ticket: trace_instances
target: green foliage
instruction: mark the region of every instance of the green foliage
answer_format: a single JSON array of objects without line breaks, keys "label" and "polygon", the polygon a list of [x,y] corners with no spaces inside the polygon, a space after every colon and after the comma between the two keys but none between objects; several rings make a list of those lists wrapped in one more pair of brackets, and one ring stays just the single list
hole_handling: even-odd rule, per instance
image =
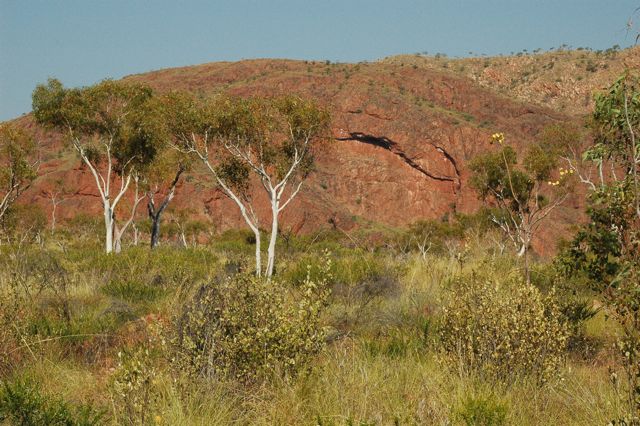
[{"label": "green foliage", "polygon": [[[211,277],[236,274],[236,261],[252,250],[245,233],[234,232],[216,239],[216,245],[185,249],[165,245],[154,251],[136,246],[118,256],[104,255],[96,244],[68,239],[55,244],[11,246],[0,245],[0,374],[2,378],[32,377],[39,383],[40,395],[65,395],[66,401],[97,401],[109,411],[107,422],[118,424],[291,424],[320,422],[341,425],[350,419],[355,424],[431,424],[499,421],[503,408],[508,410],[506,423],[531,424],[606,424],[608,420],[622,418],[622,406],[615,403],[615,392],[624,397],[628,389],[625,375],[618,371],[617,387],[609,386],[608,366],[615,367],[617,359],[607,348],[583,362],[581,348],[565,351],[569,366],[551,389],[531,386],[534,379],[518,376],[516,383],[502,387],[489,376],[459,377],[443,365],[441,334],[443,289],[457,276],[464,282],[471,268],[494,275],[506,294],[519,294],[502,282],[516,262],[510,255],[494,256],[488,240],[468,238],[471,250],[462,266],[453,256],[401,257],[380,247],[375,251],[353,248],[342,233],[324,237],[306,236],[292,239],[291,249],[278,272],[276,284],[242,284],[240,276],[205,286],[217,286],[210,319],[218,306],[227,318],[243,318],[226,324],[245,324],[224,335],[219,327],[192,322],[182,330],[197,329],[215,336],[228,356],[215,355],[215,380],[201,380],[207,373],[189,361],[194,353],[205,363],[204,348],[175,346],[182,313],[197,311],[199,284],[213,282]],[[322,281],[322,256],[314,253],[327,246],[336,251],[330,270],[338,279],[329,279],[334,291],[313,328],[317,333],[299,331],[306,328],[297,309],[304,296],[306,264],[310,264],[311,282]],[[151,301],[139,295],[122,302],[122,293],[105,294],[105,289],[128,280],[135,287],[157,287],[163,290]],[[600,342],[599,349],[610,347],[613,320],[604,322],[603,312],[614,313],[606,308],[595,319],[603,329],[594,331],[595,320],[588,320],[587,336]],[[149,325],[162,325],[171,350],[148,344]],[[299,355],[295,360],[305,374],[287,372],[287,354],[310,351],[322,346],[320,355]],[[236,367],[245,363],[260,373],[239,381],[259,383],[256,387],[237,384]],[[558,302],[563,317],[583,317],[588,306],[578,304],[567,313],[564,293]],[[289,334],[314,343],[303,347],[292,337],[270,338],[256,335],[267,325],[279,336]],[[547,287],[549,271],[542,265],[534,267],[533,283]],[[10,283],[30,291],[17,299],[9,297]],[[263,363],[264,346],[277,360],[276,365]],[[64,289],[57,275],[66,276],[68,287],[57,296],[53,288]],[[64,319],[65,303],[70,308],[71,324]],[[293,381],[274,377],[277,372],[289,377],[299,374]],[[503,305],[496,297],[487,308]],[[479,263],[493,256],[496,263]],[[319,300],[318,288],[309,299]],[[7,416],[0,423],[17,423]],[[224,361],[229,372],[221,372]],[[239,255],[228,249],[237,246]],[[519,312],[514,302],[510,311]],[[77,410],[68,403],[73,416]],[[56,261],[65,271],[57,271]]]},{"label": "green foliage", "polygon": [[413,324],[404,322],[394,327],[380,327],[380,324],[376,324],[378,330],[371,338],[364,340],[363,345],[369,355],[373,357],[378,357],[382,356],[390,358],[401,359],[411,356],[411,354],[424,352],[428,347],[427,343],[430,336],[432,325],[430,319],[422,317],[418,319],[413,319]]},{"label": "green foliage", "polygon": [[[190,95],[173,93],[165,98],[168,128],[174,144],[201,161],[212,176],[216,185],[237,204],[245,221],[256,236],[256,247],[260,246],[261,232],[251,203],[253,198],[250,176],[255,175],[271,201],[272,229],[277,230],[278,215],[297,194],[303,181],[312,170],[314,162],[314,153],[326,138],[330,115],[313,101],[291,96],[272,98],[255,97],[247,98],[220,96],[214,99],[197,99]],[[272,232],[265,275],[272,276],[275,264],[275,244],[277,240],[277,232]],[[256,275],[263,274],[259,248],[256,257]]]},{"label": "green foliage", "polygon": [[65,226],[58,231],[71,237],[86,237],[90,235],[94,235],[97,231],[102,229],[103,225],[96,216],[81,212],[79,212],[65,222]]},{"label": "green foliage", "polygon": [[350,253],[342,253],[334,255],[328,267],[325,255],[320,253],[308,254],[288,266],[283,273],[283,279],[296,286],[303,286],[309,280],[316,282],[324,281],[327,273],[331,276],[332,288],[332,298],[339,300],[351,305],[363,306],[369,304],[372,300],[395,293],[398,289],[400,276],[402,271],[400,266],[392,263],[377,254],[357,250]]},{"label": "green foliage", "polygon": [[528,202],[533,185],[532,179],[522,171],[514,170],[514,167],[517,163],[517,155],[514,149],[508,145],[498,151],[480,155],[474,158],[470,163],[469,168],[474,173],[470,181],[471,186],[477,190],[482,199],[493,198],[504,202],[513,209],[517,209],[517,203],[524,204]]},{"label": "green foliage", "polygon": [[158,394],[154,384],[158,371],[153,365],[151,355],[148,347],[141,347],[132,352],[118,352],[118,365],[111,379],[110,388],[119,409],[116,415],[119,424],[134,425],[145,425],[151,423],[151,415],[158,399]]},{"label": "green foliage", "polygon": [[559,262],[569,274],[576,270],[582,272],[591,280],[593,287],[601,292],[609,313],[620,326],[622,331],[617,343],[623,366],[622,381],[615,372],[612,376],[614,384],[621,394],[620,398],[626,408],[623,417],[612,420],[612,424],[629,425],[640,424],[640,279],[638,272],[640,265],[640,175],[638,168],[640,161],[640,142],[637,138],[640,128],[640,75],[627,71],[612,84],[608,91],[596,96],[592,123],[595,133],[595,144],[584,153],[584,158],[597,164],[601,172],[606,161],[612,170],[607,182],[601,177],[600,186],[595,188],[590,197],[588,213],[592,222],[581,228],[567,250],[562,253]]},{"label": "green foliage", "polygon": [[0,159],[2,159],[2,167],[0,170],[0,184],[3,189],[11,185],[21,185],[34,179],[35,177],[35,171],[30,161],[30,156],[34,153],[36,146],[34,139],[23,130],[10,124],[4,124],[0,126]]},{"label": "green foliage", "polygon": [[454,413],[454,416],[463,422],[466,426],[501,426],[506,424],[507,408],[504,404],[499,401],[495,396],[491,395],[486,396],[482,394],[478,396],[474,395],[467,395]]},{"label": "green foliage", "polygon": [[217,167],[217,171],[218,175],[222,180],[241,194],[245,195],[248,194],[249,187],[250,169],[248,164],[234,157],[231,157],[225,162],[221,164]]},{"label": "green foliage", "polygon": [[[638,153],[637,146],[640,142],[634,134],[640,126],[640,76],[627,72],[616,80],[607,92],[596,95],[595,102],[595,110],[593,116],[594,129],[596,133],[596,145],[603,148],[602,156],[607,159],[611,159],[620,163],[624,167],[630,170],[632,162],[637,160]],[[636,150],[633,149],[632,143],[636,143]]]},{"label": "green foliage", "polygon": [[410,225],[408,232],[404,237],[406,244],[415,245],[419,242],[427,241],[430,247],[429,252],[440,253],[444,250],[446,242],[450,240],[459,240],[463,238],[465,229],[462,223],[457,221],[452,223],[448,221],[425,220],[421,220]]},{"label": "green foliage", "polygon": [[443,348],[454,366],[459,367],[464,372],[475,372],[502,382],[512,382],[524,376],[532,376],[540,384],[557,377],[559,369],[563,362],[568,334],[568,330],[558,306],[552,295],[544,296],[533,286],[513,277],[504,277],[497,279],[489,274],[473,272],[470,276],[464,276],[453,283],[448,299],[443,310],[444,316],[441,332]]},{"label": "green foliage", "polygon": [[178,288],[192,282],[207,279],[215,274],[218,257],[205,248],[194,248],[177,250],[170,247],[162,247],[152,252],[143,247],[133,247],[118,258],[94,251],[89,255],[79,252],[73,252],[73,261],[78,262],[83,269],[102,275],[107,282],[125,282],[129,280],[133,280],[150,285],[157,285],[162,287],[169,283],[174,288]]},{"label": "green foliage", "polygon": [[558,159],[557,155],[553,155],[549,151],[550,148],[544,144],[536,144],[529,149],[523,160],[524,169],[529,173],[533,180],[540,181],[544,181],[550,178],[553,171],[557,166]]},{"label": "green foliage", "polygon": [[292,378],[305,369],[312,358],[324,345],[324,333],[320,325],[320,316],[327,301],[328,293],[326,280],[314,281],[307,279],[292,295],[292,288],[277,280],[266,281],[249,274],[238,274],[221,282],[203,285],[185,305],[175,324],[176,334],[173,340],[176,353],[176,369],[210,379],[228,378],[248,382],[264,379],[273,373]]},{"label": "green foliage", "polygon": [[217,158],[209,160],[216,163],[221,176],[229,186],[245,190],[249,171],[254,170],[249,161],[256,165],[261,165],[272,179],[282,179],[295,159],[303,161],[295,172],[303,176],[310,172],[313,162],[312,150],[316,143],[309,145],[309,141],[315,142],[323,137],[329,121],[327,112],[311,101],[294,96],[288,96],[276,98],[247,98],[220,97],[213,99],[201,100],[183,93],[172,93],[165,98],[166,118],[171,133],[179,145],[201,149],[206,146],[209,151],[216,153]]},{"label": "green foliage", "polygon": [[393,244],[400,252],[420,252],[424,257],[427,253],[437,255],[442,253],[453,244],[459,243],[471,234],[478,235],[483,235],[488,231],[496,226],[492,218],[500,218],[504,212],[484,207],[472,214],[463,214],[457,213],[451,216],[447,214],[440,220],[421,220],[413,223],[396,237]]},{"label": "green foliage", "polygon": [[604,290],[620,271],[624,263],[623,254],[633,250],[634,232],[630,227],[634,220],[633,199],[629,193],[629,181],[625,181],[601,187],[590,195],[589,201],[591,205],[586,209],[591,221],[579,230],[570,244],[557,258],[557,262],[567,277],[577,273],[584,273],[590,281],[592,287],[596,290],[600,291]]},{"label": "green foliage", "polygon": [[16,204],[7,210],[6,214],[2,219],[3,230],[8,237],[15,240],[33,241],[45,228],[47,224],[47,219],[43,210],[39,207],[33,204],[19,205]]},{"label": "green foliage", "polygon": [[22,130],[10,124],[2,124],[0,127],[0,225],[3,225],[5,214],[22,192],[27,189],[36,176],[36,170],[32,159],[36,146],[32,137]]},{"label": "green foliage", "polygon": [[74,283],[63,261],[58,254],[31,248],[33,249],[10,251],[5,254],[0,264],[11,277],[8,283],[9,291],[8,297],[14,305],[31,303],[41,297],[46,299],[48,303],[30,307],[36,311],[31,314],[35,317],[42,317],[50,315],[68,324],[71,319],[69,300],[69,292]]},{"label": "green foliage", "polygon": [[67,93],[62,83],[58,80],[53,78],[49,78],[46,85],[43,84],[36,86],[32,94],[32,104],[34,117],[38,123],[47,123],[53,126],[61,127],[67,124],[67,121],[62,110]]},{"label": "green foliage", "polygon": [[92,406],[88,405],[73,407],[64,401],[42,394],[35,382],[19,379],[18,380],[1,382],[0,395],[0,422],[9,422],[16,425],[27,426],[39,426],[43,425],[58,426],[91,426],[105,423],[103,419],[105,413],[95,410]]},{"label": "green foliage", "polygon": [[[68,133],[74,144],[78,144],[92,163],[96,164],[108,156],[114,161],[114,170],[120,173],[124,173],[133,168],[142,169],[154,158],[163,135],[160,131],[159,122],[153,115],[152,101],[153,92],[146,86],[106,80],[92,86],[76,89],[66,89],[58,80],[49,79],[46,85],[42,84],[37,86],[32,95],[34,117],[39,124],[60,129]],[[109,146],[106,151],[101,142],[105,142]]]},{"label": "green foliage", "polygon": [[501,145],[498,151],[477,156],[471,161],[469,167],[473,173],[469,183],[479,194],[480,199],[498,208],[502,215],[492,215],[492,221],[497,224],[519,250],[519,256],[523,257],[524,275],[527,283],[530,283],[530,272],[529,249],[534,236],[544,221],[555,208],[562,204],[569,194],[570,178],[574,171],[560,168],[558,180],[552,181],[545,181],[551,178],[553,170],[557,165],[559,150],[548,139],[544,139],[529,148],[520,166],[515,150],[508,145],[504,145],[504,134],[495,132],[492,136],[492,142]]},{"label": "green foliage", "polygon": [[384,274],[384,265],[375,255],[360,250],[356,250],[351,253],[342,253],[333,255],[329,271],[326,271],[327,265],[327,261],[323,252],[314,252],[301,257],[294,263],[290,264],[284,272],[284,279],[295,285],[301,285],[306,281],[308,276],[313,280],[322,280],[324,275],[328,272],[331,274],[332,282],[339,283],[352,287],[362,283],[370,278]]},{"label": "green foliage", "polygon": [[[617,346],[622,359],[623,372],[622,399],[625,403],[627,408],[625,418],[617,420],[619,424],[632,425],[640,424],[640,273],[637,265],[627,264],[621,272],[611,284],[611,288],[607,290],[605,299],[612,312],[613,316],[622,327],[623,333],[617,342]],[[617,375],[613,374],[614,385],[619,385]]]},{"label": "green foliage", "polygon": [[558,261],[568,275],[578,272],[586,275],[595,289],[601,291],[605,289],[629,263],[637,263],[640,244],[640,237],[637,225],[640,220],[640,189],[637,163],[640,159],[640,142],[635,138],[640,126],[640,80],[637,75],[626,73],[613,83],[609,90],[596,96],[596,103],[592,123],[595,133],[595,143],[583,155],[584,159],[596,163],[601,169],[605,162],[609,162],[612,169],[623,175],[619,178],[613,173],[610,180],[595,187],[589,197],[589,206],[587,210],[590,220],[588,224],[581,227],[568,248],[563,252]]}]

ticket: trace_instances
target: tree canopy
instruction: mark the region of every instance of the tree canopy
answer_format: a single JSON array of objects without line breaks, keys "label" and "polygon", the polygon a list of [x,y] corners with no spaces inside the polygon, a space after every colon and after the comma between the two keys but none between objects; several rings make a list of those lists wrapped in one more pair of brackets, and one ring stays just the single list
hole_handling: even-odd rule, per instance
[{"label": "tree canopy", "polygon": [[36,147],[34,139],[27,133],[23,130],[11,124],[2,124],[0,127],[0,222],[2,222],[7,212],[16,200],[29,186],[36,177],[36,161],[33,157]]}]

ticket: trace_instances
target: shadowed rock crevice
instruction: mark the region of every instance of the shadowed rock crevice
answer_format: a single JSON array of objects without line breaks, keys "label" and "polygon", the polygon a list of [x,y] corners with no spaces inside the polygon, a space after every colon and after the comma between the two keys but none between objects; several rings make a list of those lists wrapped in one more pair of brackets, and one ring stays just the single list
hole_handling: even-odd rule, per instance
[{"label": "shadowed rock crevice", "polygon": [[[348,137],[337,138],[338,141],[355,141],[380,147],[390,152],[395,155],[412,168],[431,179],[441,181],[454,182],[456,190],[460,188],[460,181],[458,177],[438,175],[434,174],[423,167],[412,159],[403,151],[398,147],[397,143],[384,136],[379,137],[358,132],[350,132]],[[455,160],[441,148],[435,147],[440,152],[452,163],[457,174],[459,175]]]},{"label": "shadowed rock crevice", "polygon": [[431,144],[436,148],[436,150],[443,154],[444,157],[450,162],[454,169],[456,174],[456,178],[455,180],[457,189],[461,189],[461,181],[460,172],[456,161],[453,156],[448,153],[445,149],[440,146]]}]

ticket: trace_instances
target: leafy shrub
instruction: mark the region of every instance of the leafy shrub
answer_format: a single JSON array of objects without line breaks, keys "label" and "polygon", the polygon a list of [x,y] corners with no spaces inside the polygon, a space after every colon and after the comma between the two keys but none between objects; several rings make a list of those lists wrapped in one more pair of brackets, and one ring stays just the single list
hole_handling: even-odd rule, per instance
[{"label": "leafy shrub", "polygon": [[634,247],[625,248],[625,242],[634,240],[625,235],[634,229],[633,223],[634,211],[628,181],[621,184],[612,184],[592,193],[589,198],[590,207],[586,210],[590,219],[589,223],[581,227],[570,244],[558,257],[556,261],[560,270],[564,272],[566,276],[570,276],[582,273],[588,277],[594,290],[601,291],[614,279],[621,270],[623,265],[623,253],[627,251],[632,252]]},{"label": "leafy shrub", "polygon": [[18,380],[11,382],[3,382],[0,391],[0,423],[9,422],[13,424],[27,426],[36,426],[45,425],[78,426],[102,424],[104,413],[98,411],[89,405],[85,405],[77,407],[72,407],[63,400],[53,398],[42,394],[35,383],[24,380]]},{"label": "leafy shrub", "polygon": [[493,397],[476,396],[470,395],[463,402],[459,408],[455,411],[455,417],[462,421],[466,426],[498,426],[506,424],[507,407],[498,401]]},{"label": "leafy shrub", "polygon": [[45,228],[47,220],[43,210],[33,205],[13,205],[7,212],[6,216],[2,217],[2,230],[6,233],[8,237],[12,237],[17,241],[30,241],[37,237]]},{"label": "leafy shrub", "polygon": [[[308,278],[297,290],[276,279],[269,281],[247,274],[238,274],[221,282],[203,285],[186,305],[176,321],[176,334],[173,341],[176,352],[175,360],[179,369],[195,375],[207,378],[230,378],[245,382],[260,380],[273,373],[288,377],[294,376],[307,366],[310,359],[323,347],[325,334],[320,325],[320,317],[328,297],[326,278],[315,281]],[[325,271],[330,268],[330,263],[326,262]]]},{"label": "leafy shrub", "polygon": [[152,381],[157,372],[152,363],[148,347],[142,347],[132,352],[118,352],[118,366],[112,378],[111,388],[116,410],[116,416],[120,424],[141,425],[147,424],[157,395],[153,386]]},{"label": "leafy shrub", "polygon": [[640,424],[640,276],[637,265],[627,265],[624,272],[611,282],[611,291],[606,294],[605,301],[612,310],[611,314],[622,327],[622,333],[617,342],[617,348],[621,357],[623,370],[620,379],[615,372],[612,377],[614,384],[621,390],[623,404],[627,407],[623,418],[617,420],[612,424],[636,426]]},{"label": "leafy shrub", "polygon": [[441,336],[444,349],[455,365],[505,382],[512,381],[522,376],[533,376],[540,384],[557,375],[567,343],[568,330],[553,296],[544,297],[536,287],[524,283],[521,279],[508,277],[498,282],[487,276],[480,276],[475,272],[470,276],[462,277],[454,284],[448,301],[445,305]]}]

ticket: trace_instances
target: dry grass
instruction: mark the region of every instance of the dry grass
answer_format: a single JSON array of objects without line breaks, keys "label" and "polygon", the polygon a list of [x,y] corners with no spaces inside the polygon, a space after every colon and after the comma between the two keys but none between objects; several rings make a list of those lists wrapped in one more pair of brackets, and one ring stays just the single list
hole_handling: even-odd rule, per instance
[{"label": "dry grass", "polygon": [[[563,379],[540,387],[525,380],[509,386],[485,382],[474,376],[460,376],[443,362],[438,344],[437,330],[442,295],[452,277],[487,265],[483,261],[494,255],[479,243],[442,254],[399,260],[384,254],[384,262],[401,264],[401,275],[393,291],[375,297],[364,305],[358,299],[338,298],[333,301],[326,318],[328,325],[342,319],[344,333],[338,335],[316,359],[309,373],[291,381],[274,380],[268,383],[248,387],[228,382],[196,383],[171,370],[162,357],[155,357],[157,374],[152,381],[154,401],[150,408],[151,424],[178,425],[221,425],[234,424],[277,425],[319,424],[326,425],[465,424],[463,415],[473,401],[505,409],[505,424],[514,425],[556,424],[561,425],[605,424],[622,412],[614,387],[610,384],[608,368],[615,363],[604,351],[597,360],[570,357],[562,372]],[[43,394],[60,396],[71,404],[90,403],[107,411],[107,422],[116,409],[109,385],[116,351],[139,344],[135,319],[116,324],[110,332],[123,337],[109,342],[96,363],[88,362],[83,351],[68,351],[64,339],[41,344],[13,374],[30,377],[40,384]],[[171,276],[182,262],[212,256],[224,259],[224,254],[203,249],[190,255],[183,253],[173,262],[169,253],[158,254],[159,259],[148,258],[139,253],[131,253],[124,268],[106,265],[75,267],[77,285],[70,292],[75,317],[86,318],[80,326],[92,328],[101,311],[118,298],[104,294],[105,279],[113,279],[123,272],[146,278],[159,273]],[[166,294],[152,304],[139,301],[128,303],[138,318],[150,315],[169,318],[177,289],[170,286]],[[593,338],[611,342],[611,325],[598,315],[587,323],[587,333]],[[516,265],[510,256],[494,257],[495,276],[513,273]],[[145,259],[145,269],[134,263]],[[196,280],[208,274],[201,269]],[[220,266],[211,261],[212,271]]]}]

